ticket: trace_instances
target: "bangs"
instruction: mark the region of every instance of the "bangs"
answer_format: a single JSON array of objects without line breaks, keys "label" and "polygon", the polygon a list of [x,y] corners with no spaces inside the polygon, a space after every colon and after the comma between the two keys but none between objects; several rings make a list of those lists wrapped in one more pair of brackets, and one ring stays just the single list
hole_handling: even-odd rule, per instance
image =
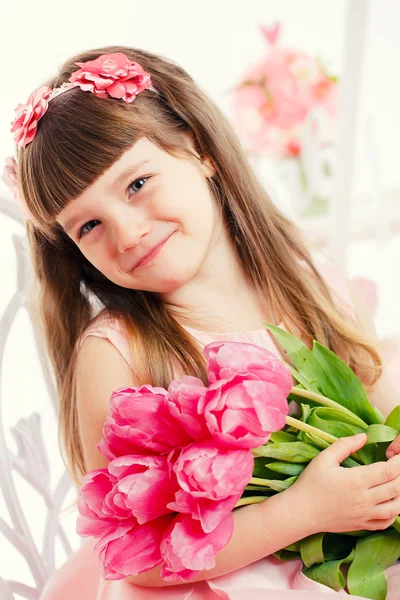
[{"label": "bangs", "polygon": [[[24,149],[19,151],[18,164],[20,188],[29,210],[40,227],[45,231],[50,231],[56,225],[55,218],[70,202],[81,194],[89,187],[143,135],[154,138],[153,132],[157,130],[157,120],[148,115],[146,96],[154,93],[145,91],[130,104],[111,98],[99,98],[94,94],[74,88],[51,100],[43,118],[39,120],[35,140]],[[158,99],[152,98],[151,106],[154,107]]]}]

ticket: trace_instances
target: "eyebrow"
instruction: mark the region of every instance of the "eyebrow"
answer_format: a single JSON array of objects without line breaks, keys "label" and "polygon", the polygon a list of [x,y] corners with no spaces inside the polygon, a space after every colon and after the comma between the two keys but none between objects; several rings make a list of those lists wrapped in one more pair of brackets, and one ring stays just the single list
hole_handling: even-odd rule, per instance
[{"label": "eyebrow", "polygon": [[[145,164],[149,162],[149,160],[145,159],[121,173],[110,187],[110,189],[115,189],[120,186],[123,181],[130,175],[132,176]],[[65,225],[62,226],[65,232],[69,232],[76,224],[76,223],[80,221],[81,217],[80,215],[75,215],[66,221]]]}]

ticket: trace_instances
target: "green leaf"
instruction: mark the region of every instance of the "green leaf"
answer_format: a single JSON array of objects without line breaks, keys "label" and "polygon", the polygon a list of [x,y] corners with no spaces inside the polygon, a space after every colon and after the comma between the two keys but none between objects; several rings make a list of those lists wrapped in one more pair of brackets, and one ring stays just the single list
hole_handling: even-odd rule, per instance
[{"label": "green leaf", "polygon": [[301,540],[296,542],[285,547],[284,550],[301,553],[300,552]]},{"label": "green leaf", "polygon": [[275,472],[287,475],[293,476],[297,476],[304,470],[305,466],[301,464],[292,463],[281,461],[275,461],[277,462],[272,462],[268,464],[268,468]]},{"label": "green leaf", "polygon": [[[254,458],[253,476],[256,477],[269,479],[271,478],[276,479],[274,478],[279,478],[273,470],[269,469],[269,464],[266,464],[267,460],[264,457]],[[270,460],[273,462],[273,459]],[[281,477],[284,478],[284,476]]]},{"label": "green leaf", "polygon": [[297,441],[297,440],[296,436],[281,430],[275,432],[273,432],[270,437],[270,441],[275,442],[273,443],[288,442],[292,442]]},{"label": "green leaf", "polygon": [[369,426],[367,432],[368,439],[367,444],[375,443],[380,442],[391,442],[399,435],[398,431],[389,426],[381,424],[375,424]]},{"label": "green leaf", "polygon": [[388,416],[384,424],[387,426],[392,428],[398,432],[400,432],[400,406],[396,406],[391,412]]},{"label": "green leaf", "polygon": [[261,446],[256,449],[258,455],[260,456],[282,460],[292,463],[309,463],[320,451],[312,445],[305,442],[290,442],[288,443],[273,443],[275,444],[268,443],[264,446]]},{"label": "green leaf", "polygon": [[370,402],[364,387],[361,382],[348,365],[329,349],[314,341],[312,352],[317,362],[316,373],[316,379],[324,395],[341,404],[356,414],[368,424],[378,423],[382,422],[374,410]]},{"label": "green leaf", "polygon": [[329,419],[329,411],[335,409],[320,409],[316,408],[312,410],[307,422],[310,425],[337,437],[337,438],[351,436],[360,433],[365,433],[365,429],[359,427],[336,419]]},{"label": "green leaf", "polygon": [[[282,480],[264,479],[260,479],[260,486],[264,487],[269,488],[277,492],[283,491],[289,488],[297,479],[297,477],[289,477],[288,479]],[[256,478],[253,477],[249,482],[256,484]]]},{"label": "green leaf", "polygon": [[375,600],[386,600],[387,586],[384,570],[396,562],[400,557],[400,535],[395,531],[391,529],[357,540],[354,559],[349,569],[347,579],[347,584],[350,594],[356,595]]},{"label": "green leaf", "polygon": [[300,385],[301,383],[301,387],[305,389],[308,389],[308,385],[307,378],[306,378],[298,371],[289,365],[287,365],[290,370],[293,377]]},{"label": "green leaf", "polygon": [[393,523],[392,526],[400,535],[400,517],[397,517]]},{"label": "green leaf", "polygon": [[288,561],[298,559],[300,558],[300,553],[298,552],[287,551],[286,549],[282,549],[272,554],[280,560],[284,561]]},{"label": "green leaf", "polygon": [[343,575],[340,568],[343,563],[350,562],[353,560],[354,550],[346,558],[338,560],[327,561],[320,564],[317,564],[309,568],[304,567],[302,573],[311,579],[329,587],[334,590],[338,591],[344,588],[345,583]]},{"label": "green leaf", "polygon": [[304,441],[306,441],[313,444],[320,449],[325,449],[330,446],[329,442],[326,441],[321,438],[317,435],[313,433],[309,432],[304,432]]},{"label": "green leaf", "polygon": [[317,417],[322,420],[329,421],[335,421],[346,424],[355,426],[362,432],[366,432],[368,425],[357,416],[358,415],[349,414],[338,409],[331,407],[327,407],[319,406],[314,409],[313,414]]},{"label": "green leaf", "polygon": [[325,561],[343,559],[345,556],[346,560],[355,546],[356,540],[342,533],[326,533],[323,540],[323,549]]},{"label": "green leaf", "polygon": [[270,324],[264,323],[266,327],[274,336],[288,354],[302,378],[300,382],[306,388],[318,392],[320,391],[318,384],[316,359],[311,351],[297,338],[283,329]]},{"label": "green leaf", "polygon": [[316,563],[320,563],[324,562],[323,545],[323,541],[325,533],[316,533],[305,538],[301,540],[300,551],[301,556],[302,560],[306,567],[310,567]]},{"label": "green leaf", "polygon": [[300,407],[301,409],[302,414],[301,419],[303,422],[307,422],[307,420],[311,412],[311,407],[307,404],[301,403]]}]

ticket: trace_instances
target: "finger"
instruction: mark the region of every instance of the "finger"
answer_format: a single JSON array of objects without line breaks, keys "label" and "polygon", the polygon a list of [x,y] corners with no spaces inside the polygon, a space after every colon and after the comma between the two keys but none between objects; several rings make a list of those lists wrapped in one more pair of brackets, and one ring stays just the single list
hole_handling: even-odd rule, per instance
[{"label": "finger", "polygon": [[395,479],[400,475],[400,456],[396,456],[386,461],[382,461],[368,465],[363,465],[358,467],[354,467],[350,470],[356,470],[366,487],[372,488],[375,486],[379,486]]},{"label": "finger", "polygon": [[368,491],[369,496],[373,504],[377,504],[381,503],[386,502],[400,496],[400,475],[398,477],[386,483],[370,488]]},{"label": "finger", "polygon": [[371,514],[372,519],[383,520],[391,519],[395,519],[399,515],[400,511],[400,497],[398,496],[386,502],[381,503],[377,505],[372,509]]},{"label": "finger", "polygon": [[388,459],[396,455],[400,454],[400,435],[395,438],[395,439],[388,447],[386,451],[386,455]]},{"label": "finger", "polygon": [[366,523],[364,528],[368,530],[373,530],[375,531],[384,530],[390,527],[393,523],[394,519],[392,518],[393,519],[381,520],[371,520]]},{"label": "finger", "polygon": [[357,435],[339,438],[327,448],[322,451],[319,456],[328,465],[339,465],[354,452],[362,448],[365,444],[367,440],[367,436],[364,432]]}]

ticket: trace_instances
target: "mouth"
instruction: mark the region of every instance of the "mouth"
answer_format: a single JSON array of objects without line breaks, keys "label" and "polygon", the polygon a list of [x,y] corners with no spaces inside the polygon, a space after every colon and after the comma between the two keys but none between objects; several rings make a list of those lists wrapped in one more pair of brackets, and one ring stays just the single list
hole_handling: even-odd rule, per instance
[{"label": "mouth", "polygon": [[162,248],[165,244],[175,232],[171,234],[151,250],[143,257],[136,263],[132,269],[132,271],[136,270],[139,266],[144,266],[150,262]]}]

